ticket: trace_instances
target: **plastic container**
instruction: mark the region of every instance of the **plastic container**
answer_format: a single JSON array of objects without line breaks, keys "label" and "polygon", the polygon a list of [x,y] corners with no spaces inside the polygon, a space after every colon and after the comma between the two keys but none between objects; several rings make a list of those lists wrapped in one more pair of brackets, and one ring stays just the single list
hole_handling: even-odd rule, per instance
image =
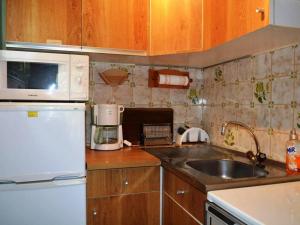
[{"label": "plastic container", "polygon": [[300,172],[300,142],[298,139],[298,137],[295,129],[292,129],[290,133],[290,139],[287,141],[286,146],[286,167],[287,171],[289,174],[293,173]]}]

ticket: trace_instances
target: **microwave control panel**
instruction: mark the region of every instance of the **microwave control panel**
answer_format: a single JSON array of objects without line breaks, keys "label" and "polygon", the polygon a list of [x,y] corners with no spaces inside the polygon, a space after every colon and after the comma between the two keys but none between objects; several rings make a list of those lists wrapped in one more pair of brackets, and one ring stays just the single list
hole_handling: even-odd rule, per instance
[{"label": "microwave control panel", "polygon": [[78,100],[83,101],[88,100],[89,82],[89,57],[85,55],[70,55],[71,58],[70,63],[71,61],[70,74],[70,100]]}]

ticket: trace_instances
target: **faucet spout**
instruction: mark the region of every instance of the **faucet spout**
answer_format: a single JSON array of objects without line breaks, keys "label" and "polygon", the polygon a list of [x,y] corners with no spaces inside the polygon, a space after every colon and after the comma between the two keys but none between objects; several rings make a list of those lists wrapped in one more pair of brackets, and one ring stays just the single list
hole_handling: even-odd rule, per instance
[{"label": "faucet spout", "polygon": [[265,154],[261,152],[259,143],[256,136],[251,128],[247,125],[241,122],[237,121],[228,121],[224,123],[223,122],[221,129],[221,135],[225,135],[226,130],[229,125],[236,125],[241,127],[248,131],[248,132],[254,140],[256,148],[256,156],[252,151],[248,151],[246,154],[248,158],[252,161],[256,162],[258,165],[262,166],[261,163],[266,160],[266,156]]}]

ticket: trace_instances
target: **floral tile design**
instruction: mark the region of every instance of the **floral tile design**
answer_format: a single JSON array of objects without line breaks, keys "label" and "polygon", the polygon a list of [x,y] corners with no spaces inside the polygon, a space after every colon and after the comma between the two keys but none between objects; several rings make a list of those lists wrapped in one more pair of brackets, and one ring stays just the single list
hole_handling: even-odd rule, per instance
[{"label": "floral tile design", "polygon": [[260,103],[267,103],[268,99],[268,93],[270,92],[271,86],[270,82],[266,82],[260,81],[258,82],[256,82],[255,86],[254,95],[256,100]]},{"label": "floral tile design", "polygon": [[214,75],[214,81],[216,82],[220,82],[224,80],[223,71],[221,68],[221,66],[220,68],[219,66],[215,68]]},{"label": "floral tile design", "polygon": [[232,129],[229,128],[229,130],[228,128],[224,137],[224,143],[229,146],[233,146],[235,143],[236,142],[234,134]]}]

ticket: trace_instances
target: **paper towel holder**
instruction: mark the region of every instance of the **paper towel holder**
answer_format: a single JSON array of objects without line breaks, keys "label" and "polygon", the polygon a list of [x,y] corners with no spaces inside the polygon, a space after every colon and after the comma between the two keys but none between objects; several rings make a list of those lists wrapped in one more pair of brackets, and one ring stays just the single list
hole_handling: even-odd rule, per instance
[{"label": "paper towel holder", "polygon": [[[189,76],[189,72],[176,70],[172,69],[165,69],[157,70],[149,69],[148,74],[148,87],[167,88],[184,89],[188,89],[192,80]],[[173,84],[161,83],[160,80],[160,75],[173,77],[177,78],[177,76],[182,79],[180,80],[184,82],[185,83],[179,84]]]}]

